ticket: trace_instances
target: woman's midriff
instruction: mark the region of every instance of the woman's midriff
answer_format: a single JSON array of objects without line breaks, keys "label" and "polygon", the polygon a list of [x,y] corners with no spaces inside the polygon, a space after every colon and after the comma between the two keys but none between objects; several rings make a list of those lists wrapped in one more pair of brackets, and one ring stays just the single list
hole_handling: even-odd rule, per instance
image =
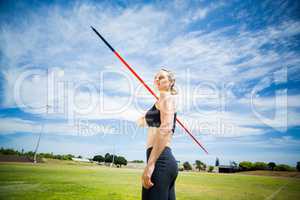
[{"label": "woman's midriff", "polygon": [[[147,141],[146,147],[148,150],[148,148],[153,146],[155,137],[159,130],[157,127],[150,127],[148,128]],[[166,145],[166,146],[171,147],[171,135],[168,139],[168,141]]]}]

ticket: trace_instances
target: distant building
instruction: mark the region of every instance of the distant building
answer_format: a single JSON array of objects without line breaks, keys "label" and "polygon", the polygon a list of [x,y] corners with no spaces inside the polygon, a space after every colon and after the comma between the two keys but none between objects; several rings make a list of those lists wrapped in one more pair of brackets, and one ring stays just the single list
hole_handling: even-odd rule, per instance
[{"label": "distant building", "polygon": [[178,160],[176,160],[176,161],[178,168],[179,171],[183,171],[184,170],[183,163],[182,163]]},{"label": "distant building", "polygon": [[238,168],[234,166],[226,165],[219,165],[218,168],[218,172],[221,173],[233,173],[238,171]]},{"label": "distant building", "polygon": [[144,163],[140,163],[129,161],[128,162],[126,166],[126,168],[140,169],[144,169],[146,165],[146,163],[142,162]]},{"label": "distant building", "polygon": [[84,162],[93,162],[89,160],[90,159],[84,158],[72,158],[73,161]]}]

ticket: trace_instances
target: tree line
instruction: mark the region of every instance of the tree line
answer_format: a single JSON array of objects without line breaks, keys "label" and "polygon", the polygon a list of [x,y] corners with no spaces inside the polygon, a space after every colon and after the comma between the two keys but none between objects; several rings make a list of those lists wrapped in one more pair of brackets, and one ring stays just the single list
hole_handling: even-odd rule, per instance
[{"label": "tree line", "polygon": [[[284,171],[300,171],[300,161],[296,163],[298,164],[294,167],[284,164],[277,164],[274,162],[264,163],[266,162],[257,162],[243,161],[238,164],[232,160],[229,165],[234,168],[236,172],[237,171],[244,171],[261,170]],[[112,163],[120,167],[123,165],[127,165],[127,161],[125,157],[107,153],[104,156],[100,155],[96,155],[90,160],[95,161],[99,163],[106,163],[110,164]],[[0,154],[4,155],[8,155],[25,156],[29,158],[33,158],[35,152],[29,151],[25,152],[22,148],[22,151],[15,150],[11,148],[6,148],[0,147]],[[36,158],[49,158],[63,160],[71,160],[77,156],[70,154],[55,154],[51,153],[38,153]],[[196,169],[200,171],[202,170],[206,170],[210,172],[214,170],[214,166],[209,166],[200,160],[196,160],[194,164]],[[192,170],[192,165],[186,161],[178,170]],[[215,164],[217,168],[220,164],[219,159],[217,157]],[[139,163],[143,163],[143,160],[134,160],[133,162]],[[83,158],[80,155],[76,158]]]},{"label": "tree line", "polygon": [[[274,162],[264,163],[266,162],[257,162],[243,161],[239,163],[235,162],[236,161],[231,161],[228,167],[232,167],[235,171],[243,171],[262,170],[283,171],[300,171],[300,161],[296,163],[298,164],[294,167],[284,164],[277,164]],[[207,165],[203,162],[199,160],[196,160],[194,164],[196,169],[200,171],[207,171],[211,172],[213,171],[215,167],[220,167],[220,162],[218,158],[217,157],[215,164],[215,166],[209,166]],[[181,170],[192,170],[193,168],[191,164],[187,161],[183,163],[182,168],[178,168]]]},{"label": "tree line", "polygon": [[[8,155],[25,156],[33,159],[34,153],[33,151],[29,151],[25,152],[22,148],[22,151],[15,150],[11,148],[5,148],[1,147],[0,150],[0,154],[4,155]],[[50,153],[37,153],[37,157],[40,158],[49,158],[63,160],[72,160],[75,156],[71,154],[62,154],[64,155],[57,154],[53,154],[52,152]]]},{"label": "tree line", "polygon": [[111,164],[112,163],[118,166],[119,167],[121,167],[123,165],[127,165],[127,161],[125,157],[121,156],[116,156],[118,155],[106,153],[105,156],[99,155],[95,155],[92,160],[100,163],[107,163]]},{"label": "tree line", "polygon": [[277,164],[274,162],[264,163],[266,162],[253,162],[253,163],[249,161],[244,161],[239,163],[239,167],[241,171],[245,171],[260,170],[264,170],[281,171],[300,171],[300,161],[298,162],[297,163],[296,168],[285,164]]},{"label": "tree line", "polygon": [[[127,161],[125,157],[121,156],[114,155],[112,154],[106,153],[104,157],[100,155],[95,155],[92,160],[91,158],[90,160],[95,161],[101,163],[101,162],[108,163],[112,163],[120,167],[123,165],[127,165]],[[11,148],[5,148],[1,147],[0,150],[0,155],[8,155],[23,156],[34,159],[32,158],[34,157],[34,153],[33,151],[29,151],[25,152],[23,148],[22,151],[15,150]],[[50,153],[37,153],[37,158],[47,158],[63,160],[72,160],[72,158],[76,158],[77,157],[75,155],[69,154],[53,154],[52,152]],[[77,158],[81,158],[83,157],[79,155]],[[136,162],[142,162],[137,160]]]}]

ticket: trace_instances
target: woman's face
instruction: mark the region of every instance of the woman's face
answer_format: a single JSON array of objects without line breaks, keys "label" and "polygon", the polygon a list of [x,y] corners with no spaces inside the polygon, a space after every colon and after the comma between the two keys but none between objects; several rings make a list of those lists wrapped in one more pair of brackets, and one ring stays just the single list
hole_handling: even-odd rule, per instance
[{"label": "woman's face", "polygon": [[154,80],[154,84],[159,91],[168,91],[170,87],[170,81],[168,77],[168,72],[164,71],[165,70],[161,70],[155,75]]}]

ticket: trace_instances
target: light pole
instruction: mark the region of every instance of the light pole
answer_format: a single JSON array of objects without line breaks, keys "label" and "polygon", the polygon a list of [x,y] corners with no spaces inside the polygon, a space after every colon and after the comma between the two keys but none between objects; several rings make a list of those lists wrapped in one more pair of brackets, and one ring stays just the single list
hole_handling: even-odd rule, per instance
[{"label": "light pole", "polygon": [[115,157],[114,159],[115,156],[115,145],[113,145],[113,156],[112,163],[110,167],[112,167],[112,166],[114,162]]},{"label": "light pole", "polygon": [[[37,153],[39,146],[41,138],[42,132],[43,134],[45,122],[43,122],[42,125],[40,133],[38,139],[36,147],[34,153],[34,162],[36,165],[37,161]],[[48,111],[49,105],[46,105],[46,114],[48,114]]]}]

